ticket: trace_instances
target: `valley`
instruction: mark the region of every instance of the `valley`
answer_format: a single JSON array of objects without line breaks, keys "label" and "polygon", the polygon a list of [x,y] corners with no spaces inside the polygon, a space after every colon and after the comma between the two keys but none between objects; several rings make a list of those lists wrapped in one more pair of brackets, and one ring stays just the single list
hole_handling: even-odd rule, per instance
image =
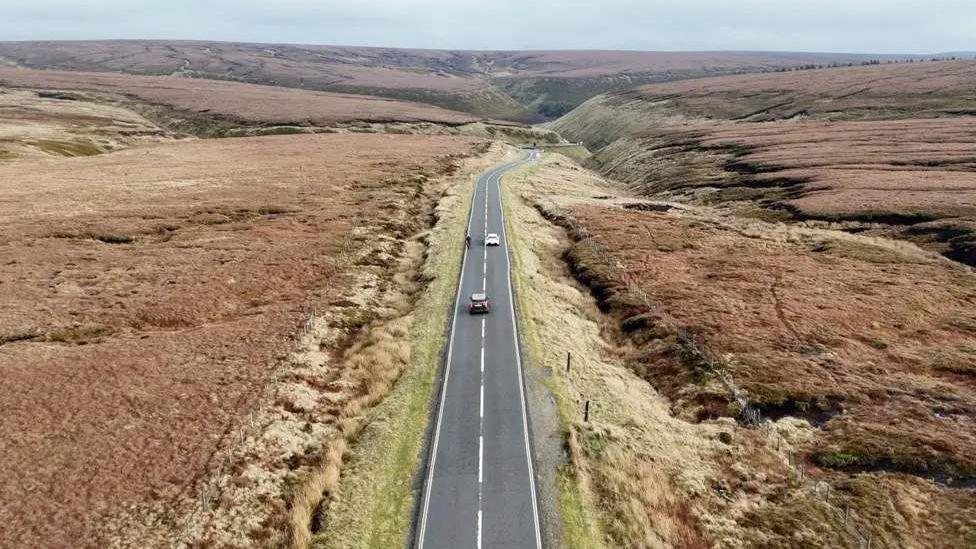
[{"label": "valley", "polygon": [[[512,51],[435,50],[133,39],[129,41],[0,42],[0,368],[2,373],[0,545],[24,547],[364,548],[482,543],[579,548],[959,548],[976,544],[976,138],[976,61],[923,56],[754,52]],[[477,291],[488,293],[489,316],[470,316],[467,305]]]}]

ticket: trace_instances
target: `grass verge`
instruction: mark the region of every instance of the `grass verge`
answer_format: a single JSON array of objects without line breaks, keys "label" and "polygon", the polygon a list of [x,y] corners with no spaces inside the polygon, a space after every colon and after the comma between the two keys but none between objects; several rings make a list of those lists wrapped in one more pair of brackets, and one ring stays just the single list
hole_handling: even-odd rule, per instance
[{"label": "grass verge", "polygon": [[[546,363],[549,343],[544,336],[545,328],[538,320],[541,316],[536,306],[540,301],[528,297],[539,291],[526,277],[537,270],[527,264],[537,262],[531,245],[525,241],[525,232],[516,227],[511,193],[503,176],[501,194],[508,238],[512,245],[513,266],[512,274],[519,311],[519,331],[522,336],[530,367],[539,367]],[[606,536],[594,496],[588,488],[588,482],[577,477],[583,473],[570,463],[556,468],[556,482],[562,546],[571,549],[591,549],[605,547]],[[546,382],[546,387],[556,400],[562,438],[564,442],[571,438],[578,404],[567,391],[567,387],[555,376],[550,376]],[[539,169],[537,164],[530,164],[506,175],[528,177]]]},{"label": "grass verge", "polygon": [[404,546],[410,528],[415,497],[414,483],[430,415],[430,406],[441,360],[450,309],[454,303],[465,230],[474,185],[465,184],[452,187],[440,201],[437,210],[438,221],[427,236],[428,252],[422,275],[430,281],[417,301],[413,322],[408,332],[411,351],[410,364],[391,394],[371,412],[372,417],[350,451],[339,490],[319,519],[323,530],[313,537],[311,546],[316,549],[337,548],[384,548]]}]

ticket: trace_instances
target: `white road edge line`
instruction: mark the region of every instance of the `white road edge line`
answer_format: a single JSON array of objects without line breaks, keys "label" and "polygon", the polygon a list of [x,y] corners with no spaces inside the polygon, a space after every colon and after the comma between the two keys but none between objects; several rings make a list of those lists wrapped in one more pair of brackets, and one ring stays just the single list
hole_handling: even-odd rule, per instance
[{"label": "white road edge line", "polygon": [[[427,474],[426,492],[424,502],[420,528],[417,541],[417,547],[422,548],[426,529],[433,479],[440,431],[443,421],[443,413],[450,373],[457,319],[461,306],[461,294],[467,257],[469,248],[465,248],[463,252],[461,269],[459,273],[456,295],[456,304],[452,322],[448,350],[446,368],[441,390],[441,395],[431,452],[431,456]],[[474,207],[481,175],[476,179],[469,215],[466,233],[470,234],[470,230],[473,219]],[[505,167],[505,165],[487,173],[491,174]],[[487,195],[487,178],[486,180],[485,190]]]},{"label": "white road edge line", "polygon": [[[506,226],[504,215],[504,209],[502,204],[500,176],[495,179],[499,206],[502,218],[502,235],[505,245],[504,249],[507,269],[509,298],[515,348],[516,361],[519,378],[519,387],[521,408],[523,419],[523,427],[532,503],[536,543],[536,549],[542,549],[539,517],[534,475],[530,445],[524,390],[524,379],[521,361],[518,332],[518,327],[514,313],[515,309],[514,294],[512,287],[511,262],[509,254]],[[528,160],[525,156],[522,160]]]}]

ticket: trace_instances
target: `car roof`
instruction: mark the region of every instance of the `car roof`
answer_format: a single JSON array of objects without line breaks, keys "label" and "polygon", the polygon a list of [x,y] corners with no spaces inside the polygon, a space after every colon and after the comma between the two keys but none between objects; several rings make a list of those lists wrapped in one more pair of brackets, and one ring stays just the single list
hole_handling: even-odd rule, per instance
[{"label": "car roof", "polygon": [[487,236],[490,237],[498,237],[498,234],[496,233],[488,233]]},{"label": "car roof", "polygon": [[486,294],[482,293],[475,293],[471,295],[471,300],[474,301],[486,301],[488,298]]}]

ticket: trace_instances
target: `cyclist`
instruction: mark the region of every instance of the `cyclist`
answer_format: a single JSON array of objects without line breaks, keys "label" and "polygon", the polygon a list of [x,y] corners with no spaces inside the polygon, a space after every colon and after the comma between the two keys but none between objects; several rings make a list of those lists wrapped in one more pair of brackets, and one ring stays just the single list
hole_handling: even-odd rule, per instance
[{"label": "cyclist", "polygon": [[465,239],[465,244],[466,248],[470,248],[471,238],[469,234],[466,234]]}]

